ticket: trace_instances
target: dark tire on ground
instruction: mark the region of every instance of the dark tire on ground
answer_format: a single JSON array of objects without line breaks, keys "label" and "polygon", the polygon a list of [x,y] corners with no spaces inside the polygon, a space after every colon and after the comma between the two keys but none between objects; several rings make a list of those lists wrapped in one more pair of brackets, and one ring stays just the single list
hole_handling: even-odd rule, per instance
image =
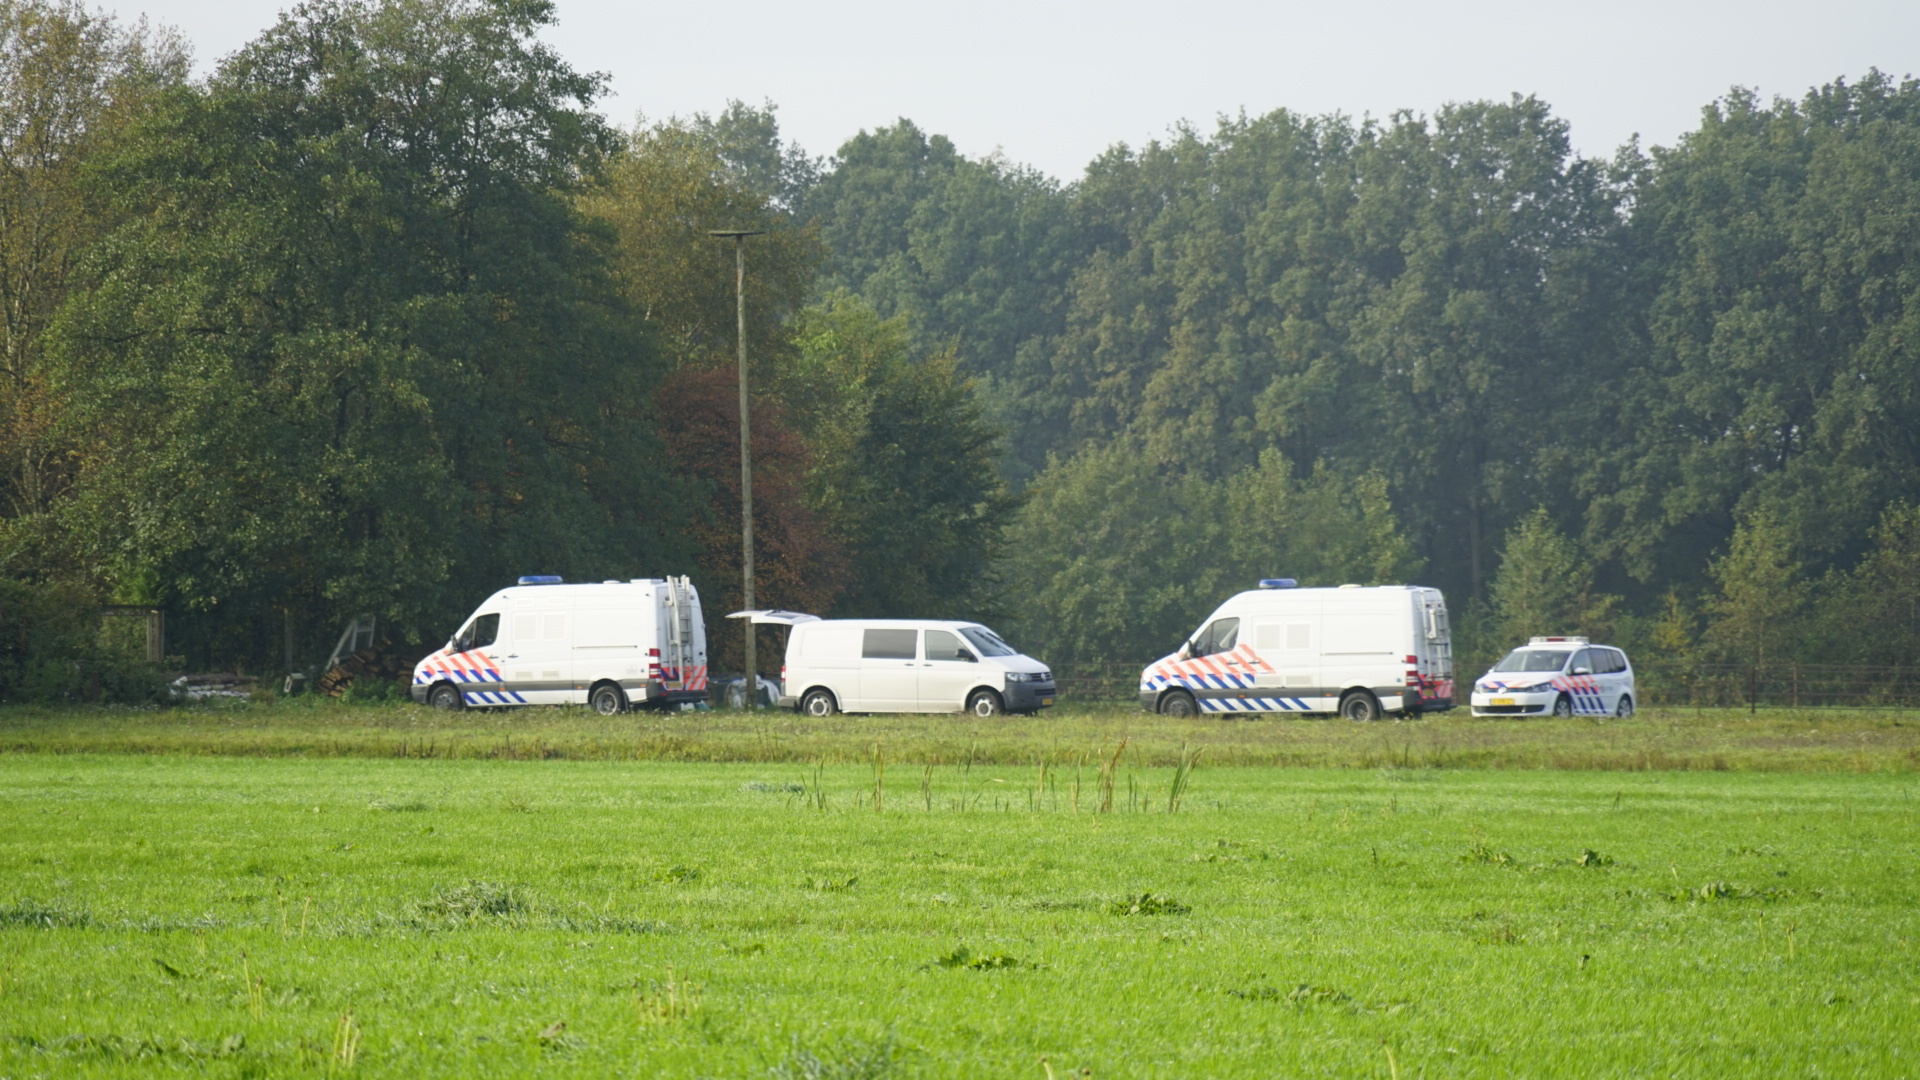
[{"label": "dark tire on ground", "polygon": [[1569,695],[1562,693],[1556,699],[1552,707],[1552,715],[1557,718],[1567,718],[1573,716],[1573,709],[1571,699]]},{"label": "dark tire on ground", "polygon": [[1371,693],[1363,690],[1348,692],[1341,700],[1338,711],[1342,717],[1351,721],[1364,722],[1378,720],[1382,715],[1378,701]]},{"label": "dark tire on ground", "polygon": [[613,716],[625,711],[629,705],[623,690],[615,683],[601,683],[596,685],[590,693],[589,706],[596,714],[603,716]]},{"label": "dark tire on ground", "polygon": [[1635,703],[1630,695],[1623,695],[1615,708],[1615,716],[1622,719],[1631,718],[1635,711]]},{"label": "dark tire on ground", "polygon": [[428,695],[428,704],[434,708],[447,711],[458,711],[465,708],[465,700],[460,690],[453,683],[443,682],[433,686]]},{"label": "dark tire on ground", "polygon": [[837,703],[831,691],[823,689],[813,689],[804,696],[800,705],[800,710],[803,714],[815,717],[826,717],[838,713]]},{"label": "dark tire on ground", "polygon": [[1005,711],[1004,702],[998,693],[989,689],[979,689],[968,697],[966,709],[971,715],[984,718],[1002,715]]},{"label": "dark tire on ground", "polygon": [[1198,711],[1197,704],[1192,694],[1183,690],[1174,690],[1162,696],[1158,704],[1158,712],[1163,715],[1178,717],[1188,717],[1196,715]]}]

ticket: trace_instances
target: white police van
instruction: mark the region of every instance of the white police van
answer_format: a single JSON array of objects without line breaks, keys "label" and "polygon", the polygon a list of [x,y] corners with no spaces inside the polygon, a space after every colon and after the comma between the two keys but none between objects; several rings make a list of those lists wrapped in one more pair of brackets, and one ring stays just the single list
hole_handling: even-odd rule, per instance
[{"label": "white police van", "polygon": [[1470,698],[1472,716],[1550,715],[1561,717],[1578,715],[1630,717],[1634,712],[1637,695],[1633,669],[1624,651],[1610,646],[1594,645],[1584,636],[1535,636],[1526,646],[1514,649],[1476,682]]},{"label": "white police van", "polygon": [[669,705],[706,699],[708,674],[705,633],[698,595],[687,576],[567,585],[557,576],[521,576],[516,587],[500,590],[483,602],[444,647],[419,661],[410,687],[413,700],[445,709],[542,704],[587,704],[603,716],[618,713],[633,705]]},{"label": "white police van", "polygon": [[1407,585],[1369,587],[1297,588],[1294,579],[1262,579],[1259,589],[1234,595],[1212,614],[1180,650],[1147,666],[1142,673],[1138,699],[1144,709],[1170,715],[1282,712],[1337,713],[1351,720],[1375,720],[1385,712],[1409,715],[1453,707],[1453,680],[1450,629],[1444,598],[1438,589]]}]

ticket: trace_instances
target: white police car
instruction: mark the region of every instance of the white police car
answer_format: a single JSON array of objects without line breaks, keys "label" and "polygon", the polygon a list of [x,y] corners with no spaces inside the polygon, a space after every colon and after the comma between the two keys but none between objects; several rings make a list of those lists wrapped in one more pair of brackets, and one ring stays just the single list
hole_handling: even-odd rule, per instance
[{"label": "white police car", "polygon": [[1591,645],[1586,637],[1532,637],[1528,645],[1513,650],[1475,683],[1470,699],[1472,716],[1547,714],[1562,717],[1577,715],[1632,716],[1636,697],[1633,669],[1624,652],[1614,647]]}]

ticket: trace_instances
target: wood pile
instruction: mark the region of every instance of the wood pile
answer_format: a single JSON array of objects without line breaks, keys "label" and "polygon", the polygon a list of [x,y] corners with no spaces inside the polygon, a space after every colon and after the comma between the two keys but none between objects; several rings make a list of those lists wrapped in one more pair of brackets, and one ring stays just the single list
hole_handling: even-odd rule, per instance
[{"label": "wood pile", "polygon": [[420,657],[384,642],[351,654],[334,667],[321,675],[315,684],[316,691],[331,697],[338,697],[355,684],[386,682],[404,691],[411,680],[412,670]]}]

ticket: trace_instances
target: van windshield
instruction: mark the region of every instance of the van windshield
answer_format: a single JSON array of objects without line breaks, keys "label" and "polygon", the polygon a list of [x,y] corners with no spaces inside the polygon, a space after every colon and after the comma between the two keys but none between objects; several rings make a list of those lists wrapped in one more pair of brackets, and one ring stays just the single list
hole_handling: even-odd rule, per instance
[{"label": "van windshield", "polygon": [[992,631],[984,627],[971,626],[960,628],[959,632],[984,656],[994,657],[1019,655],[1017,651],[1006,643]]},{"label": "van windshield", "polygon": [[1516,649],[1500,661],[1493,670],[1497,672],[1559,672],[1570,654],[1567,650]]}]

